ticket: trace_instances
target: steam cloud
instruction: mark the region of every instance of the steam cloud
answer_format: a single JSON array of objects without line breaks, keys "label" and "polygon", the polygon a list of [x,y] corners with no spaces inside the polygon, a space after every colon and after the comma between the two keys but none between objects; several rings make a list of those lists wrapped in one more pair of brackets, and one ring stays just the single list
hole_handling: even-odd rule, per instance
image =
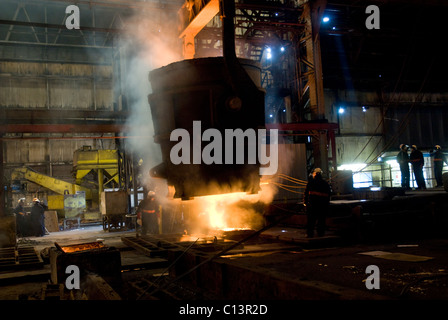
[{"label": "steam cloud", "polygon": [[126,33],[119,41],[119,46],[124,54],[121,56],[122,62],[121,82],[124,86],[124,90],[126,97],[127,108],[130,114],[127,120],[127,124],[131,131],[129,132],[130,138],[125,140],[128,150],[143,160],[141,164],[142,182],[149,189],[164,188],[163,183],[156,181],[149,176],[149,170],[162,161],[160,146],[154,142],[154,131],[151,113],[147,97],[152,92],[148,76],[150,71],[181,59],[177,31],[177,16],[161,10],[156,10],[152,12],[137,13],[125,21]]}]

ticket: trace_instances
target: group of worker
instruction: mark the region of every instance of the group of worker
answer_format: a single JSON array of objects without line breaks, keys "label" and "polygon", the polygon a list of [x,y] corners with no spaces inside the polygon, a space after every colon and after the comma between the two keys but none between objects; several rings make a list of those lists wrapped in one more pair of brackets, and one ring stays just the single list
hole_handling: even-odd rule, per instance
[{"label": "group of worker", "polygon": [[[408,154],[409,146],[401,143],[399,152],[397,155],[397,161],[400,167],[401,175],[401,185],[403,188],[410,189],[410,173],[409,162],[412,166],[418,190],[426,190],[426,182],[423,174],[424,160],[423,153],[419,150],[418,150],[416,145],[412,145],[410,154]],[[436,181],[436,187],[442,187],[443,185],[442,174],[444,162],[448,164],[447,158],[443,153],[440,145],[436,145],[433,151],[432,149],[429,155],[433,158],[434,166],[434,174]]]},{"label": "group of worker", "polygon": [[[41,237],[46,234],[45,221],[45,212],[46,206],[38,198],[34,198],[30,212],[26,212],[25,207],[25,198],[20,198],[17,205],[14,210],[14,212],[16,219],[16,232],[19,237]],[[141,201],[137,209],[137,215],[138,223],[142,229],[142,234],[155,234],[159,233],[159,225],[158,220],[160,212],[160,207],[156,199],[154,191],[150,191],[145,199]]]},{"label": "group of worker", "polygon": [[[303,203],[307,217],[306,230],[308,238],[314,237],[315,228],[319,236],[324,236],[326,227],[326,217],[328,213],[331,192],[331,188],[327,181],[322,178],[322,170],[319,168],[315,168],[310,176],[305,189]],[[423,173],[424,161],[423,153],[419,150],[416,145],[412,145],[410,154],[408,154],[409,147],[404,144],[400,144],[400,151],[397,156],[397,161],[400,166],[402,180],[401,184],[403,188],[410,189],[410,173],[409,162],[412,166],[418,189],[422,190],[426,189],[426,184]],[[448,164],[447,157],[443,154],[441,146],[437,144],[433,150],[431,150],[430,155],[433,159],[434,167],[434,173],[437,185],[436,187],[443,187],[442,172],[444,163]]]},{"label": "group of worker", "polygon": [[18,199],[18,205],[14,208],[14,213],[16,217],[16,229],[18,237],[26,237],[33,236],[40,237],[46,235],[45,220],[45,206],[38,198],[34,198],[30,213],[25,212],[25,198]]}]

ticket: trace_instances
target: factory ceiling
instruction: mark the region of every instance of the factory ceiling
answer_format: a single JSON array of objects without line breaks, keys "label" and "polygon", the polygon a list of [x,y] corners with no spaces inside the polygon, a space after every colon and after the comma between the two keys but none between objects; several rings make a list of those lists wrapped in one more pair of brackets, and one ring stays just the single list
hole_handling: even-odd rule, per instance
[{"label": "factory ceiling", "polygon": [[128,1],[124,0],[76,1],[76,5],[79,9],[81,30],[75,32],[66,28],[65,21],[71,13],[66,13],[66,8],[74,3],[66,0],[46,0],[42,1],[32,0],[3,0],[1,4],[0,17],[0,44],[27,44],[51,46],[57,46],[106,48],[113,46],[113,35],[123,32],[126,27],[126,18],[132,15],[137,11],[155,14],[169,10],[177,10],[182,4],[182,0],[152,0],[144,1],[132,0]]},{"label": "factory ceiling", "polygon": [[[363,90],[419,92],[446,92],[446,80],[442,70],[447,70],[447,63],[443,53],[446,49],[445,39],[447,29],[445,15],[448,5],[447,1],[403,1],[399,0],[379,1],[352,1],[328,0],[324,15],[330,19],[326,22],[322,22],[320,31],[321,37],[322,58],[324,74],[324,84],[325,88]],[[367,6],[372,4],[378,5],[380,16],[380,28],[368,30],[365,23],[369,14],[365,13]]]},{"label": "factory ceiling", "polygon": [[[440,0],[421,1],[387,0],[368,1],[360,0],[327,0],[324,14],[330,20],[321,23],[320,29],[324,84],[325,88],[331,89],[392,91],[396,90],[415,92],[423,91],[442,92],[446,89],[443,71],[447,61],[443,56],[447,27],[444,23],[444,17],[448,2]],[[3,60],[18,59],[16,51],[8,51],[7,47],[27,45],[35,47],[69,47],[75,49],[109,50],[114,44],[114,35],[122,33],[125,28],[124,20],[136,11],[146,11],[150,14],[156,14],[161,10],[176,13],[185,1],[179,0],[166,0],[130,1],[120,0],[76,1],[81,11],[81,30],[74,32],[65,28],[64,22],[67,16],[65,9],[71,2],[64,0],[2,0],[0,14],[0,52]],[[367,5],[376,4],[380,10],[380,30],[368,30],[364,24],[368,16],[365,12]],[[237,1],[245,5],[273,5],[282,1],[247,1]],[[100,63],[110,63],[110,61],[94,60]]]}]

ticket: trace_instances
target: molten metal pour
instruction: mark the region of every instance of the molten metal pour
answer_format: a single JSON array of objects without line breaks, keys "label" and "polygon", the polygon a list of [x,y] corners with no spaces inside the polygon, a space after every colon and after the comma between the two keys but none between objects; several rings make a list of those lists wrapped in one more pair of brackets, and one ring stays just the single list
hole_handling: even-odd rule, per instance
[{"label": "molten metal pour", "polygon": [[240,192],[234,193],[197,197],[192,201],[192,211],[198,215],[196,221],[198,229],[206,230],[206,234],[216,234],[220,235],[224,232],[258,229],[263,223],[263,213],[264,206],[258,194],[252,195]]},{"label": "molten metal pour", "polygon": [[65,253],[71,253],[85,251],[99,249],[105,248],[106,246],[101,242],[94,242],[77,244],[64,246],[61,246],[55,242],[55,246],[61,251]]}]

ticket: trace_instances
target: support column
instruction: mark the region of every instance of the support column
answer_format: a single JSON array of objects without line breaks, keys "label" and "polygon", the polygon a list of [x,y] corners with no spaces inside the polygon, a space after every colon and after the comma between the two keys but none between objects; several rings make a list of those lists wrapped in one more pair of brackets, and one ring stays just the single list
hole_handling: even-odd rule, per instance
[{"label": "support column", "polygon": [[98,169],[98,200],[99,208],[101,208],[101,195],[104,190],[104,174],[103,169]]},{"label": "support column", "polygon": [[3,136],[4,135],[0,134],[0,218],[6,216],[6,209],[4,182],[4,174],[3,167],[4,169],[3,162]]},{"label": "support column", "polygon": [[[306,22],[305,33],[306,59],[309,68],[307,84],[309,88],[310,115],[311,119],[315,121],[326,119],[323,88],[322,69],[320,42],[319,32],[320,24],[326,5],[326,0],[317,0],[315,1],[309,1],[304,4],[303,16]],[[319,167],[323,170],[325,175],[328,175],[328,145],[327,132],[323,131],[316,132],[317,137],[313,139],[313,147],[314,167]]]},{"label": "support column", "polygon": [[195,37],[193,34],[189,33],[184,36],[182,40],[183,42],[183,55],[184,59],[193,59],[195,55]]}]

